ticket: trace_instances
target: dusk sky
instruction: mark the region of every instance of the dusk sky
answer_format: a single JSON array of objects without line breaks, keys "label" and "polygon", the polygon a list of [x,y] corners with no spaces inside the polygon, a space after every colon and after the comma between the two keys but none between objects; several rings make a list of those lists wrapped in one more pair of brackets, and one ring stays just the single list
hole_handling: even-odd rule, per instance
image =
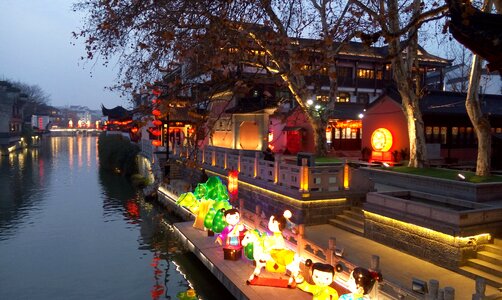
[{"label": "dusk sky", "polygon": [[0,80],[13,80],[32,85],[39,85],[51,98],[50,104],[54,106],[79,105],[85,105],[92,109],[99,109],[102,103],[107,107],[114,107],[118,104],[128,108],[130,105],[127,97],[120,97],[119,93],[114,93],[104,89],[114,84],[118,68],[113,65],[105,67],[98,63],[83,61],[79,58],[84,55],[84,47],[80,40],[76,41],[72,38],[71,31],[77,31],[81,26],[82,15],[75,14],[71,9],[72,0],[0,0]]}]

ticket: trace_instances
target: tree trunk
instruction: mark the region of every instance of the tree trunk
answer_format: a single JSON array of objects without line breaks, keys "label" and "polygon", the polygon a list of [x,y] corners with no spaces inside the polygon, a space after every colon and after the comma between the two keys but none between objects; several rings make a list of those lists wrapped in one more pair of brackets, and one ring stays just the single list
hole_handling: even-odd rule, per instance
[{"label": "tree trunk", "polygon": [[[472,124],[478,140],[478,150],[476,168],[476,175],[481,176],[490,176],[491,160],[491,126],[489,120],[483,115],[479,99],[479,87],[482,68],[482,60],[478,55],[474,54],[473,56],[470,76],[469,81],[469,86],[466,101],[466,109]],[[483,11],[487,12],[491,10],[492,4],[490,0],[487,0]]]},{"label": "tree trunk", "polygon": [[321,157],[325,157],[327,154],[327,145],[326,132],[327,122],[323,121],[324,120],[320,120],[317,122],[312,122],[315,145],[315,152],[316,156]]},{"label": "tree trunk", "polygon": [[[420,83],[417,78],[413,78],[413,66],[417,61],[417,48],[418,44],[417,37],[417,28],[410,30],[410,37],[411,41],[407,49],[406,57],[403,57],[399,39],[392,39],[389,43],[389,54],[392,58],[393,76],[402,99],[402,106],[407,121],[410,150],[410,158],[408,166],[418,168],[424,167],[427,161],[427,155],[425,139],[424,125],[421,112],[419,106],[419,93]],[[399,22],[398,5],[397,0],[388,0],[388,7],[389,11],[388,16],[391,30],[395,32],[399,31]],[[415,0],[415,13],[419,13],[420,1]]]}]

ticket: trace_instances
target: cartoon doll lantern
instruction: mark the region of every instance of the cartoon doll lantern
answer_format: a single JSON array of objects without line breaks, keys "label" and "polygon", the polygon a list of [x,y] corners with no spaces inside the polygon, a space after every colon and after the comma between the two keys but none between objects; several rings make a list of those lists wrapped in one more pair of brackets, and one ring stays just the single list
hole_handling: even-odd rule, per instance
[{"label": "cartoon doll lantern", "polygon": [[352,293],[341,295],[339,299],[344,300],[363,300],[370,299],[368,294],[369,294],[377,281],[380,282],[382,281],[382,277],[381,273],[372,271],[360,267],[356,267],[351,273],[349,279],[349,288],[352,292]]},{"label": "cartoon doll lantern", "polygon": [[[253,244],[253,257],[256,266],[253,272],[247,281],[247,284],[256,285],[262,285],[292,288],[295,284],[295,278],[299,275],[301,258],[294,251],[287,249],[282,232],[286,227],[289,218],[291,218],[291,212],[287,210],[281,215],[272,215],[269,220],[268,228],[272,235],[263,235],[257,234],[252,230],[247,232],[243,238],[242,245],[248,247],[249,242]],[[279,280],[273,281],[268,278],[259,276],[263,267],[269,272],[280,273],[285,273],[289,270],[289,279],[281,281]]]},{"label": "cartoon doll lantern", "polygon": [[[330,286],[334,281],[336,276],[335,269],[331,264],[318,263],[314,263],[308,258],[305,264],[308,267],[310,267],[311,277],[314,284],[310,284],[305,281],[301,276],[298,276],[297,281],[297,287],[300,289],[313,295],[313,300],[323,300],[338,299],[338,291]],[[341,272],[342,270],[342,266],[338,264],[336,266],[336,271]]]},{"label": "cartoon doll lantern", "polygon": [[237,260],[241,258],[242,254],[241,238],[245,230],[244,226],[240,222],[240,214],[238,210],[234,208],[224,211],[224,215],[227,226],[221,232],[216,239],[215,243],[216,242],[223,246],[224,255],[224,259],[229,260]]}]

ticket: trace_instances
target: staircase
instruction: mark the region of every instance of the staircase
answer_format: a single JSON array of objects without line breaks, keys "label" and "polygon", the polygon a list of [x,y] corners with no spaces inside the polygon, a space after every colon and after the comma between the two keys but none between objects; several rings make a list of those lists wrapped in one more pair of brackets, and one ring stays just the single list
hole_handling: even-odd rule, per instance
[{"label": "staircase", "polygon": [[486,279],[486,283],[498,288],[502,287],[502,239],[494,239],[494,244],[481,245],[477,252],[477,257],[467,261],[466,265],[460,267],[460,269],[472,277],[478,276]]},{"label": "staircase", "polygon": [[329,222],[332,225],[345,230],[359,235],[364,236],[364,215],[361,208],[357,207],[351,207],[350,209],[344,210],[342,214],[336,215],[334,219],[330,219]]}]

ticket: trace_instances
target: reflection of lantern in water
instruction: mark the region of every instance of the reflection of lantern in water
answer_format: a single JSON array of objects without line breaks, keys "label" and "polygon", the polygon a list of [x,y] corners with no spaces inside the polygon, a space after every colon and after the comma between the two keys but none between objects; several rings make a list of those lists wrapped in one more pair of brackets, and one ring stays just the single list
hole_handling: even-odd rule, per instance
[{"label": "reflection of lantern in water", "polygon": [[126,209],[130,218],[134,220],[135,220],[139,219],[140,215],[139,211],[139,207],[137,203],[132,200],[129,200],[126,204]]},{"label": "reflection of lantern in water", "polygon": [[371,140],[371,144],[374,150],[384,152],[388,151],[391,147],[393,142],[392,135],[388,129],[384,128],[378,128],[372,133]]}]

